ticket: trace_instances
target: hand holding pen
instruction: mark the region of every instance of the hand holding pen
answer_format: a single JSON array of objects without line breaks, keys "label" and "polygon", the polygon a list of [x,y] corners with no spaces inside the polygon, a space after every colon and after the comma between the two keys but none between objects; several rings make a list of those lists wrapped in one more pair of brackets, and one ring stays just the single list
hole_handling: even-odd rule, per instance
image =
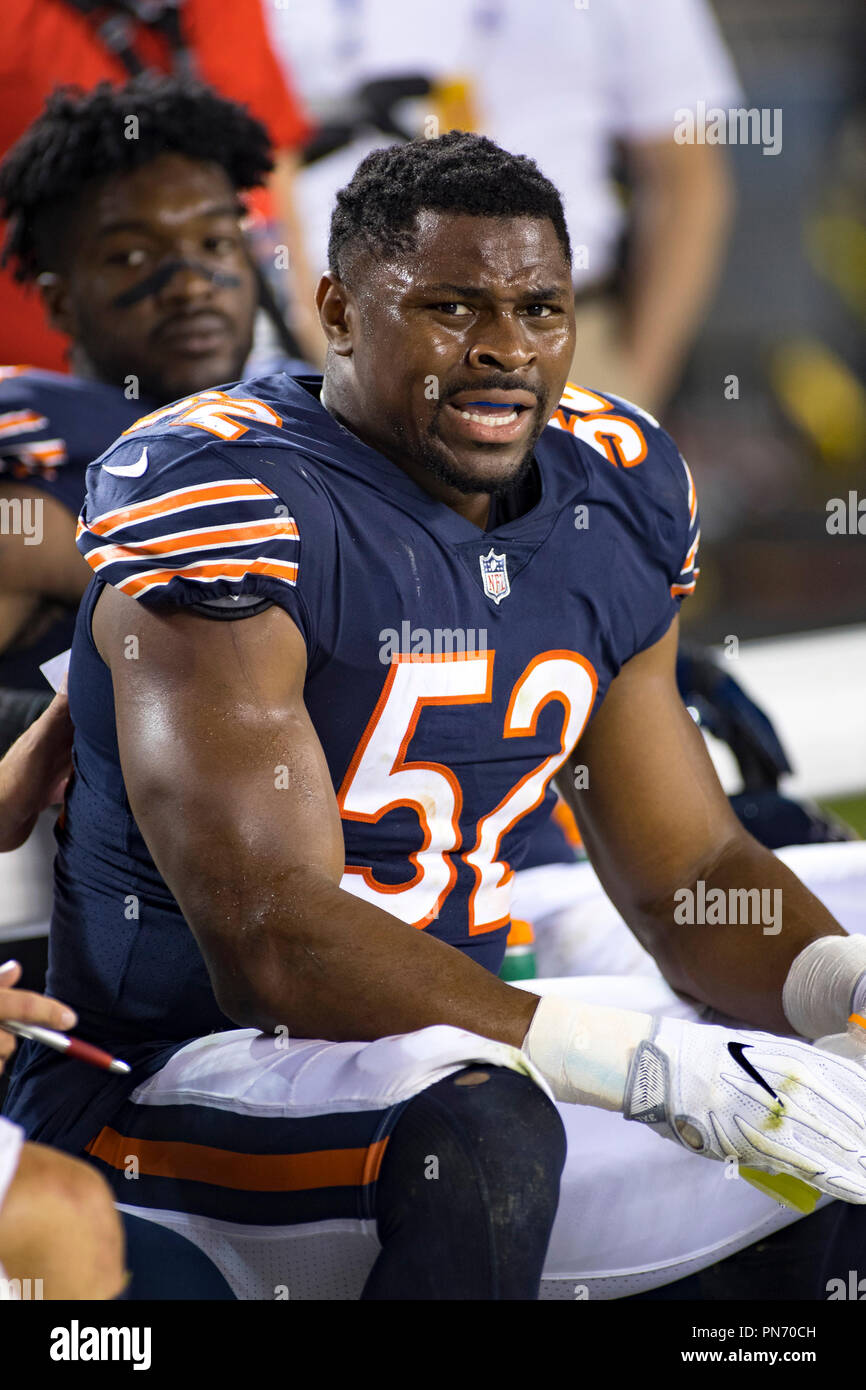
[{"label": "hand holding pen", "polygon": [[21,965],[13,959],[0,967],[0,1072],[16,1045],[16,1037],[30,1038],[51,1048],[105,1070],[128,1073],[130,1069],[126,1063],[113,1058],[101,1049],[77,1039],[67,1037],[61,1030],[74,1027],[78,1021],[74,1011],[59,1001],[28,991],[13,989],[21,974]]}]

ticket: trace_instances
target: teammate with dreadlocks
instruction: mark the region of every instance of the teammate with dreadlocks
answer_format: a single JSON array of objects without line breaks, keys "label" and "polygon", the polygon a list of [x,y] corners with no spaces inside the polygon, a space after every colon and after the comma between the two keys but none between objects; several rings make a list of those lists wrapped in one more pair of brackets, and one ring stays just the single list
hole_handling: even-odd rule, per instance
[{"label": "teammate with dreadlocks", "polygon": [[[121,1198],[211,1247],[239,1292],[403,1298],[527,1298],[537,1294],[560,1188],[565,1121],[569,1152],[551,1256],[572,1270],[590,1261],[600,1226],[633,1259],[636,1241],[673,1244],[707,1205],[714,1229],[698,1239],[697,1258],[746,1244],[762,1226],[746,1193],[698,1155],[807,1176],[823,1192],[866,1207],[866,1078],[855,1064],[797,1040],[844,1028],[849,1003],[866,1006],[866,942],[848,936],[787,868],[745,833],[726,799],[674,681],[679,604],[694,586],[698,520],[692,478],[671,439],[638,407],[565,383],[575,344],[570,252],[559,196],[535,165],[478,136],[454,134],[369,155],[339,199],[317,305],[329,345],[325,377],[266,376],[153,411],[91,465],[78,545],[96,575],[80,610],[68,680],[76,759],[58,846],[49,989],[70,1002],[93,1039],[124,1051],[131,1077],[59,1076],[55,1055],[25,1044],[10,1087],[10,1114],[29,1131],[96,1162]],[[557,773],[604,887],[665,974],[652,997],[574,996],[558,980],[538,998],[496,979],[508,932],[511,877]],[[683,925],[674,910],[682,894],[784,894],[784,931],[768,933],[749,915],[719,930]],[[681,1215],[671,1228],[663,1198],[633,1215],[655,1156],[665,1160]],[[600,1115],[620,1139],[616,1173],[593,1120]],[[694,1021],[710,1006],[742,1021],[718,1026]]]},{"label": "teammate with dreadlocks", "polygon": [[273,163],[266,131],[247,111],[201,85],[170,77],[142,76],[119,88],[106,83],[85,94],[73,88],[58,90],[0,167],[0,211],[12,223],[5,251],[21,281],[37,282],[53,323],[72,338],[71,376],[12,365],[0,368],[0,496],[33,523],[3,537],[0,558],[0,685],[41,688],[38,663],[69,645],[75,610],[90,575],[74,546],[75,522],[83,502],[85,466],[140,415],[178,397],[239,377],[250,348],[258,295],[257,278],[244,241],[242,192],[262,185]]}]

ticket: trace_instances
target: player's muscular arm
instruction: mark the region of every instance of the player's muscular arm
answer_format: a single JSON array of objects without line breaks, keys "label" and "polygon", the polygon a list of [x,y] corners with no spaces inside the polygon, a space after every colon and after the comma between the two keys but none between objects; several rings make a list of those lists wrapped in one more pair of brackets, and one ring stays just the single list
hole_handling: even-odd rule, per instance
[{"label": "player's muscular arm", "polygon": [[[612,684],[602,706],[579,745],[573,759],[588,768],[588,787],[575,792],[569,772],[561,778],[562,788],[574,810],[591,859],[608,894],[674,988],[759,1027],[788,1033],[791,1028],[782,1011],[781,992],[792,960],[810,941],[843,929],[788,868],[744,831],[730,808],[700,734],[681,701],[675,684],[676,622],[661,641],[628,662]],[[710,889],[739,889],[781,889],[781,929],[765,935],[764,924],[676,924],[674,894],[681,889],[695,890],[699,879]]]},{"label": "player's muscular arm", "polygon": [[[121,763],[133,813],[157,865],[198,941],[220,1006],[237,1024],[271,1030],[283,1023],[296,1036],[367,1040],[441,1023],[459,1026],[520,1047],[538,1001],[508,986],[457,951],[339,889],[344,864],[342,830],[327,763],[302,699],[307,651],[297,627],[276,607],[254,618],[222,623],[179,612],[156,614],[113,589],[103,591],[92,620],[94,640],[112,672]],[[139,659],[125,659],[130,634],[139,636]]]}]

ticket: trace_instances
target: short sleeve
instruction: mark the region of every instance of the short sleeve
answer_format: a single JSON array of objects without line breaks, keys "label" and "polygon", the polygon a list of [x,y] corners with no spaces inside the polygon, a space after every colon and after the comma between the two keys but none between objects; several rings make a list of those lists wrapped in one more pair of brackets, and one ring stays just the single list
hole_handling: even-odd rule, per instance
[{"label": "short sleeve", "polygon": [[669,529],[670,539],[660,546],[659,556],[668,588],[667,597],[663,599],[658,621],[638,649],[643,650],[660,640],[678,613],[683,600],[694,592],[699,574],[697,559],[700,541],[700,526],[695,484],[690,468],[669,435],[659,428],[652,446],[657,455],[657,476],[664,471],[668,476],[664,482],[660,475],[657,484],[660,503],[666,492],[665,511],[669,509],[669,498],[673,499],[673,524]]},{"label": "short sleeve", "polygon": [[[670,591],[672,599],[678,602],[693,592],[700,572],[696,564],[700,541],[699,517],[695,485],[691,470],[682,455],[677,451],[678,458],[685,478],[685,535],[676,552],[672,553],[671,587]],[[679,569],[674,573],[674,566],[681,552],[683,556]]]},{"label": "short sleeve", "polygon": [[20,391],[17,377],[23,377],[27,368],[0,368],[0,472],[18,481],[37,481],[41,478],[53,479],[57,469],[66,463],[68,457],[65,441],[57,435],[57,431],[51,419],[32,398],[32,392],[26,391],[27,381],[22,381]]},{"label": "short sleeve", "polygon": [[616,4],[618,23],[611,31],[611,85],[617,117],[617,133],[627,139],[648,140],[670,135],[676,122],[675,112],[684,108],[694,111],[699,100],[709,107],[727,108],[740,102],[741,90],[734,65],[708,0],[655,0],[651,3]]},{"label": "short sleeve", "polygon": [[141,403],[127,400],[124,392],[105,384],[32,368],[0,367],[0,477],[34,488],[58,501],[75,519],[79,514],[85,494],[86,466],[143,412]]},{"label": "short sleeve", "polygon": [[[627,591],[621,600],[634,619],[628,626],[630,655],[644,650],[662,638],[679,612],[683,599],[694,592],[699,572],[696,566],[701,533],[694,477],[675,442],[653,416],[635,404],[610,393],[592,393],[596,400],[604,400],[616,410],[608,418],[629,423],[639,432],[642,453],[624,437],[622,455],[617,455],[618,467],[604,472],[608,482],[616,479],[617,491],[627,522],[627,551],[623,551],[623,569]],[[564,401],[569,408],[575,407],[574,389],[569,385]],[[587,417],[595,427],[603,424],[605,413]],[[628,457],[629,446],[634,452],[631,461]]]},{"label": "short sleeve", "polygon": [[88,469],[86,499],[78,521],[77,546],[98,578],[148,606],[176,605],[192,608],[209,603],[211,617],[228,608],[234,617],[253,615],[274,602],[287,610],[308,637],[310,627],[308,609],[299,588],[301,542],[298,523],[287,500],[272,486],[242,469],[227,448],[153,436],[119,441]]}]

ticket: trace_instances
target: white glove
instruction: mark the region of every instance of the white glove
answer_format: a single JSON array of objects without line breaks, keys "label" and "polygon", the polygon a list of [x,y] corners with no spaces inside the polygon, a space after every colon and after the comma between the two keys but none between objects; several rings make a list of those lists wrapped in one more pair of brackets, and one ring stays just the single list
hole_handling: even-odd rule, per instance
[{"label": "white glove", "polygon": [[635,1049],[626,1083],[623,1113],[627,1119],[651,1125],[657,1132],[706,1157],[722,1160],[733,1157],[756,1169],[790,1174],[839,1199],[866,1205],[866,1075],[861,1065],[803,1042],[760,1032],[736,1031],[717,1026],[664,1018],[657,1021],[652,1035]]}]

